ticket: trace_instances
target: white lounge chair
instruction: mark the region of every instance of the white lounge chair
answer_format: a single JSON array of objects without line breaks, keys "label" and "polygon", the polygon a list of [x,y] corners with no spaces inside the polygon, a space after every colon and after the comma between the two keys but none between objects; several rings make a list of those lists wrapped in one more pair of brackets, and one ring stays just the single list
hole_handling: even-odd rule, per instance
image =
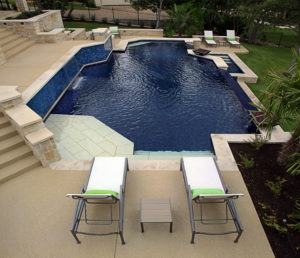
[{"label": "white lounge chair", "polygon": [[110,33],[110,34],[115,35],[119,35],[120,33],[118,27],[109,27]]},{"label": "white lounge chair", "polygon": [[212,45],[216,47],[217,47],[217,43],[213,40],[213,32],[211,31],[204,31],[204,35],[205,41],[207,45]]},{"label": "white lounge chair", "polygon": [[229,42],[230,46],[236,46],[240,47],[240,43],[236,40],[235,31],[233,30],[227,30],[227,41]]},{"label": "white lounge chair", "polygon": [[[124,196],[128,163],[127,158],[121,157],[97,157],[93,159],[86,185],[81,187],[80,193],[76,194],[67,194],[66,196],[77,200],[73,222],[71,227],[71,231],[78,244],[80,242],[76,234],[97,235],[104,235],[119,234],[123,245],[125,242],[123,236],[123,227],[124,205]],[[111,205],[119,203],[119,219],[113,219],[111,206],[111,214],[110,219],[88,219],[86,212],[87,204],[106,204]],[[82,232],[78,231],[79,224],[81,220],[85,220],[86,224],[103,225],[113,224],[113,221],[118,221],[119,228],[119,232],[101,233],[96,233]],[[84,209],[85,213],[84,219],[81,218]],[[99,224],[96,224],[97,220]]]},{"label": "white lounge chair", "polygon": [[[218,235],[222,235],[234,233],[238,234],[234,242],[237,242],[243,232],[243,228],[239,218],[236,206],[235,201],[239,196],[243,196],[243,194],[232,194],[228,186],[224,184],[216,163],[212,157],[186,157],[181,159],[181,168],[183,175],[186,188],[189,208],[192,233],[192,238],[191,243],[194,243],[195,234]],[[227,213],[225,218],[203,218],[202,210],[203,206],[203,205],[210,203],[225,203],[225,209],[229,208],[232,218],[228,218]],[[199,221],[203,224],[224,224],[231,220],[235,223],[236,230],[218,233],[202,232],[196,231],[195,222]],[[200,219],[194,219],[193,202],[196,204],[200,204]]]}]

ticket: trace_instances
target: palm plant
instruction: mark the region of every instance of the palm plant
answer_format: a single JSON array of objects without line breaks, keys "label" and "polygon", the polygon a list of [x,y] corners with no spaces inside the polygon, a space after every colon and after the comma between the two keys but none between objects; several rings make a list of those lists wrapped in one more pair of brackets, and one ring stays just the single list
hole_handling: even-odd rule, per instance
[{"label": "palm plant", "polygon": [[180,37],[184,34],[192,34],[196,32],[197,30],[201,30],[203,26],[203,16],[202,9],[197,6],[196,7],[194,3],[191,2],[179,5],[174,4],[174,8],[166,11],[170,17],[169,21],[169,25],[177,32]]},{"label": "palm plant", "polygon": [[268,136],[271,136],[272,130],[278,121],[278,120],[285,121],[292,121],[295,126],[295,128],[289,141],[284,144],[278,158],[279,163],[290,166],[289,172],[292,174],[299,174],[299,166],[295,165],[299,162],[300,142],[299,144],[300,134],[300,53],[293,50],[295,56],[297,61],[293,72],[294,73],[287,77],[282,77],[274,73],[270,73],[270,83],[264,93],[265,103],[265,107],[258,107],[265,112],[265,118],[268,118],[268,122],[267,128]]}]

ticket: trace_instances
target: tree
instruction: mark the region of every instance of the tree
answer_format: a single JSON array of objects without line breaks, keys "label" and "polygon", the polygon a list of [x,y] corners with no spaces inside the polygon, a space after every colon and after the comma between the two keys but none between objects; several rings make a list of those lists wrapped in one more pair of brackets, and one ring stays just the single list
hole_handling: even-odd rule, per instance
[{"label": "tree", "polygon": [[141,10],[150,9],[154,12],[156,13],[156,28],[159,28],[160,24],[161,12],[165,7],[165,5],[168,0],[131,0],[131,5],[134,9],[138,11]]},{"label": "tree", "polygon": [[235,11],[235,12],[246,19],[248,23],[248,42],[252,44],[257,44],[259,37],[260,39],[260,34],[263,30],[266,23],[273,23],[278,21],[278,0],[241,0],[239,6]]},{"label": "tree", "polygon": [[285,121],[291,121],[295,124],[295,128],[289,141],[284,144],[277,160],[284,165],[289,165],[293,168],[288,171],[294,174],[299,174],[299,164],[300,140],[300,69],[300,53],[293,50],[294,55],[296,58],[296,65],[293,74],[287,77],[283,77],[273,73],[270,74],[270,83],[263,94],[266,101],[264,107],[260,107],[258,108],[265,112],[265,119],[269,119],[267,128],[268,136],[271,136],[273,128],[278,121],[278,120]]},{"label": "tree", "polygon": [[202,30],[203,26],[203,9],[196,5],[199,5],[191,2],[179,5],[174,4],[173,8],[167,11],[170,17],[169,21],[169,26],[171,26],[178,34],[180,37],[184,33],[191,35],[197,32],[198,31]]}]

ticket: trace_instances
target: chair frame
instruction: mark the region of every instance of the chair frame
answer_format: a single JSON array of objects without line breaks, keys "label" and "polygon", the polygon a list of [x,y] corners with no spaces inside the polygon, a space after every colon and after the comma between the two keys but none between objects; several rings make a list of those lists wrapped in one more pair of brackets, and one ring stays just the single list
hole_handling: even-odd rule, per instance
[{"label": "chair frame", "polygon": [[[92,235],[97,236],[104,236],[108,235],[119,234],[121,239],[122,244],[125,244],[123,233],[124,209],[124,203],[125,191],[126,179],[128,168],[128,161],[126,157],[125,159],[124,172],[122,184],[120,187],[119,199],[112,195],[105,195],[97,197],[93,196],[83,195],[86,191],[88,185],[92,170],[95,159],[95,157],[92,161],[89,173],[86,184],[86,186],[82,185],[81,189],[79,194],[68,195],[77,200],[75,211],[70,231],[79,245],[81,243],[76,234]],[[92,204],[110,205],[110,219],[87,219],[87,204]],[[118,221],[118,231],[114,232],[104,233],[93,233],[78,231],[78,228],[81,221],[85,221],[86,224],[99,226],[104,225],[111,225],[114,221]],[[112,210],[112,205],[117,204],[115,203],[119,203],[119,219],[113,219]],[[84,219],[81,219],[83,211],[84,211]],[[101,223],[94,223],[99,222]]]},{"label": "chair frame", "polygon": [[[216,48],[218,44],[217,43],[214,39],[211,41],[214,41],[214,43],[208,43],[208,40],[207,42],[206,37],[210,37],[214,38],[213,33],[213,31],[204,31],[204,39],[206,43],[206,45],[211,46],[215,46]],[[207,35],[207,34],[211,34],[212,35]]]},{"label": "chair frame", "polygon": [[[187,195],[190,219],[192,235],[191,244],[194,244],[195,234],[214,235],[224,235],[236,233],[238,234],[234,242],[237,243],[243,231],[243,227],[238,214],[237,208],[235,203],[235,199],[239,198],[243,194],[232,194],[232,193],[228,185],[225,185],[217,165],[215,159],[213,159],[221,181],[223,187],[225,191],[225,194],[220,196],[214,195],[199,195],[193,199],[190,186],[187,181],[186,172],[183,159],[181,159],[181,170],[183,174]],[[233,221],[236,228],[236,230],[229,231],[217,233],[213,233],[201,231],[196,231],[195,222],[200,222],[203,224],[225,224],[229,221]],[[204,219],[202,215],[203,215],[203,206],[207,204],[215,204],[218,203],[224,203],[225,205],[226,217],[224,218]],[[200,218],[195,218],[194,213],[194,209],[193,200],[195,204],[200,204]],[[231,218],[228,217],[228,208],[231,214]]]},{"label": "chair frame", "polygon": [[[235,30],[230,30],[226,30],[226,37],[228,44],[229,42],[230,47],[235,46],[237,46],[239,49],[241,45],[237,40],[234,40],[239,43],[237,44],[232,44],[232,42],[228,39],[230,38],[234,38],[236,39]],[[234,32],[233,33],[233,36],[230,36],[228,35],[230,31]]]}]

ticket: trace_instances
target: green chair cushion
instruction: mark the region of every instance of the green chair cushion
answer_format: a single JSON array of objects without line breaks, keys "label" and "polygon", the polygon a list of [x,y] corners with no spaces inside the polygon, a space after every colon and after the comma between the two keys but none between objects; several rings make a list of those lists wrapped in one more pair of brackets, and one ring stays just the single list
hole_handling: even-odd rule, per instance
[{"label": "green chair cushion", "polygon": [[87,191],[83,194],[91,195],[95,195],[99,194],[104,195],[109,195],[109,194],[114,196],[118,196],[118,193],[114,191],[110,190],[89,190]]},{"label": "green chair cushion", "polygon": [[213,37],[205,37],[206,40],[213,40]]},{"label": "green chair cushion", "polygon": [[200,189],[193,189],[191,190],[192,194],[192,198],[194,198],[201,194],[201,195],[205,195],[205,194],[209,195],[213,195],[224,194],[224,193],[221,189],[215,188],[204,188]]},{"label": "green chair cushion", "polygon": [[117,30],[116,30],[109,31],[113,34],[118,34],[120,32]]},{"label": "green chair cushion", "polygon": [[235,41],[235,38],[228,38],[229,41]]}]

